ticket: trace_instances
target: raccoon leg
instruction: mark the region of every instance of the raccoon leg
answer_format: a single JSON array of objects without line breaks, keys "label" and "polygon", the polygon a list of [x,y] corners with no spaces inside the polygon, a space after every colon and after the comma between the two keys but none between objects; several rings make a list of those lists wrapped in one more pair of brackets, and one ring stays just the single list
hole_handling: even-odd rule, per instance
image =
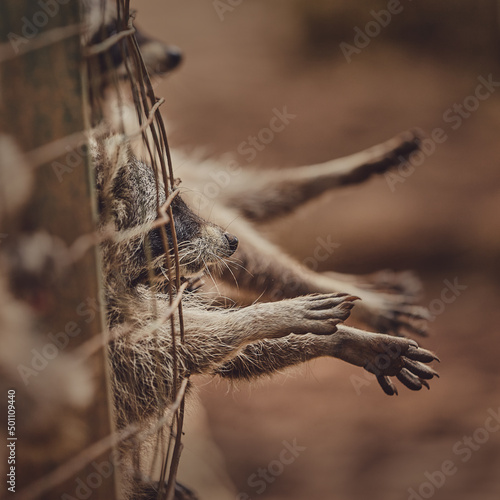
[{"label": "raccoon leg", "polygon": [[394,273],[382,272],[372,279],[375,283],[361,285],[360,281],[348,276],[344,279],[340,279],[341,275],[332,273],[317,273],[286,254],[274,244],[265,239],[249,224],[239,221],[241,238],[239,248],[233,257],[235,265],[228,264],[230,268],[223,271],[222,278],[229,289],[224,291],[239,301],[251,302],[262,296],[269,300],[276,300],[314,293],[325,293],[332,292],[347,293],[360,298],[353,311],[353,317],[363,322],[378,331],[400,335],[407,333],[426,334],[426,322],[430,317],[426,309],[415,304],[419,294],[418,281],[409,273]]},{"label": "raccoon leg", "polygon": [[400,294],[407,297],[412,302],[422,295],[422,284],[416,275],[410,271],[404,271],[396,272],[390,269],[387,269],[364,275],[355,275],[326,271],[326,275],[340,282],[354,285],[362,289],[379,292]]},{"label": "raccoon leg", "polygon": [[382,334],[368,332],[343,325],[339,325],[336,333],[326,336],[302,335],[304,336],[291,335],[281,339],[267,340],[248,345],[241,354],[218,367],[213,373],[225,378],[232,379],[250,379],[263,375],[269,375],[283,369],[318,357],[327,356],[334,357],[363,368],[375,375],[384,392],[389,395],[397,394],[397,390],[389,377],[395,376],[407,387],[412,390],[419,390],[424,386],[428,387],[427,380],[439,375],[433,369],[424,365],[438,359],[433,353],[419,347],[415,341]]},{"label": "raccoon leg", "polygon": [[220,192],[226,204],[236,209],[249,219],[257,221],[267,220],[289,213],[302,204],[316,198],[326,191],[346,185],[363,182],[375,174],[379,174],[406,161],[411,154],[420,148],[420,138],[413,132],[405,132],[385,142],[353,155],[319,164],[301,167],[248,173],[244,172],[233,179],[230,185]]},{"label": "raccoon leg", "polygon": [[[171,330],[168,325],[146,320],[142,326],[127,329],[127,324],[114,327],[110,352],[113,371],[116,401],[127,401],[127,408],[116,414],[121,426],[129,421],[141,421],[170,404],[174,393],[176,377],[178,382],[192,374],[209,374],[214,367],[237,355],[247,344],[262,340],[284,337],[291,333],[304,334],[328,335],[336,331],[337,325],[348,318],[355,298],[340,294],[313,295],[275,302],[257,304],[236,310],[209,310],[184,307],[185,342],[177,341],[174,360]],[[158,308],[161,315],[162,305]]]}]

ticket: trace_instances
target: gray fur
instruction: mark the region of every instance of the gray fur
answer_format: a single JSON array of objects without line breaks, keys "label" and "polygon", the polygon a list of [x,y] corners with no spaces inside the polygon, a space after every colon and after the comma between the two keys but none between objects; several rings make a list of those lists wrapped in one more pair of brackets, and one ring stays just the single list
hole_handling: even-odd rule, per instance
[{"label": "gray fur", "polygon": [[[237,302],[251,302],[258,299],[275,300],[313,293],[346,292],[361,299],[353,311],[354,317],[378,331],[398,335],[410,333],[426,334],[428,312],[417,304],[421,289],[418,279],[409,272],[394,273],[389,271],[379,272],[369,276],[356,276],[337,273],[317,273],[287,255],[285,251],[267,239],[253,222],[261,224],[297,210],[304,204],[317,199],[327,191],[364,181],[399,165],[420,147],[420,137],[414,132],[406,132],[383,143],[355,154],[316,165],[276,170],[272,169],[255,171],[249,168],[231,177],[213,201],[193,196],[190,201],[193,207],[209,205],[213,220],[224,227],[229,226],[239,236],[240,244],[234,259],[237,264],[225,269],[218,286],[224,294]],[[205,185],[214,181],[224,170],[222,165],[214,161],[196,162],[183,158],[177,162],[183,165],[183,179],[193,193],[203,193]]]},{"label": "gray fur", "polygon": [[[128,143],[123,136],[95,134],[91,141],[91,153],[95,167],[99,201],[105,288],[111,337],[110,349],[117,423],[121,427],[134,422],[146,425],[172,403],[175,392],[174,371],[178,376],[178,382],[192,374],[210,374],[231,380],[254,379],[318,357],[334,357],[364,368],[375,375],[382,389],[389,395],[398,394],[390,377],[395,377],[412,391],[428,386],[427,380],[437,375],[427,364],[437,359],[434,354],[421,348],[412,340],[385,334],[426,333],[420,324],[429,313],[414,303],[419,290],[418,281],[408,273],[381,273],[368,277],[316,273],[300,264],[262,236],[254,225],[289,213],[328,190],[362,181],[399,164],[420,146],[416,134],[407,133],[363,152],[319,165],[263,173],[248,171],[234,178],[215,201],[212,211],[217,226],[194,214],[178,195],[172,204],[174,221],[179,241],[180,272],[183,279],[201,270],[222,270],[222,291],[232,297],[249,301],[253,305],[239,308],[222,308],[208,303],[201,294],[188,292],[182,299],[186,341],[175,343],[175,367],[172,324],[165,320],[170,310],[168,283],[159,229],[152,227],[166,198],[164,186],[157,181],[152,168],[134,156]],[[151,72],[159,74],[172,69],[163,46],[143,36],[141,44]],[[183,169],[183,177],[190,189],[200,192],[220,165],[206,161],[200,168]],[[354,311],[361,320],[382,333],[372,333],[343,325],[358,298]],[[154,486],[143,483],[125,488],[144,500],[155,497]],[[228,266],[227,260],[233,254],[237,240],[222,229],[231,223],[240,240],[236,267]],[[125,475],[127,482],[133,468],[129,453]],[[164,235],[171,244],[171,236],[166,223]],[[275,302],[252,303],[262,297]],[[179,320],[176,314],[173,326],[179,332]],[[186,167],[194,162],[182,161]],[[109,84],[104,77],[102,86]]]},{"label": "gray fur", "polygon": [[[392,363],[375,374],[381,377],[396,376],[405,367],[414,372],[406,363],[406,359],[415,359],[418,363],[431,361],[436,358],[426,351],[416,348],[417,359],[409,348],[417,346],[413,341],[336,325],[349,317],[356,296],[330,292],[322,294],[311,294],[274,302],[255,304],[247,307],[228,309],[209,307],[197,294],[189,293],[184,301],[185,344],[177,344],[178,371],[181,378],[193,374],[210,373],[237,379],[269,374],[286,367],[319,356],[336,357],[368,369],[384,351],[397,352]],[[147,278],[147,260],[144,250],[146,232],[124,241],[104,242],[103,247],[107,298],[110,309],[109,321],[113,335],[111,354],[114,372],[118,421],[122,423],[145,419],[172,402],[173,380],[172,340],[169,322],[157,322],[171,306],[160,285],[151,286]],[[119,233],[155,220],[157,211],[155,179],[151,168],[134,157],[122,136],[111,136],[95,139],[92,148],[102,215],[101,228],[112,228]],[[183,203],[178,217],[186,222],[175,225],[186,240],[180,239],[180,248],[192,239],[201,242],[198,247],[197,269],[219,264],[231,253],[227,247],[227,233],[193,214]],[[194,220],[196,227],[194,233],[186,232],[182,224],[192,225]],[[166,196],[160,187],[160,205]]]}]

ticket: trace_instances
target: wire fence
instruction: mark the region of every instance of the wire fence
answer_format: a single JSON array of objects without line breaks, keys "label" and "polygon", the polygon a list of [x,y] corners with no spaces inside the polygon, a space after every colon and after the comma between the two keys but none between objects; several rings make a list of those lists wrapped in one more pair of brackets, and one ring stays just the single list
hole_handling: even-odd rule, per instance
[{"label": "wire fence", "polygon": [[[90,74],[103,74],[105,79],[111,75],[112,89],[118,102],[123,101],[123,83],[128,86],[128,90],[135,106],[142,142],[156,177],[156,185],[164,184],[166,193],[171,193],[164,204],[160,205],[159,193],[157,188],[157,200],[158,220],[168,217],[172,236],[173,249],[170,248],[164,223],[159,226],[165,257],[165,267],[167,271],[167,287],[170,306],[169,313],[160,320],[171,323],[172,345],[174,400],[185,385],[180,385],[177,355],[177,342],[184,342],[184,332],[181,295],[186,286],[180,283],[179,257],[177,241],[171,205],[176,189],[172,162],[165,128],[159,108],[163,101],[155,96],[154,90],[136,38],[133,23],[134,18],[128,0],[116,0],[117,23],[117,32],[105,38],[105,21],[103,17],[103,42],[88,48],[89,64],[98,65],[103,60],[99,56],[105,53],[106,71],[91,71]],[[176,475],[181,451],[181,440],[184,416],[184,395],[182,395],[169,420],[165,420],[164,415],[165,408],[160,408],[157,443],[162,443],[166,433],[167,439],[166,448],[160,444],[155,447],[155,456],[161,458],[160,486],[167,480],[166,491],[159,489],[158,498],[173,499]],[[109,52],[113,45],[118,45],[121,52],[126,74],[125,81],[116,74]],[[103,106],[99,103],[101,80],[92,79],[91,86],[93,121],[98,119]],[[179,328],[177,332],[174,314],[178,314]],[[163,359],[157,359],[158,364],[162,363]]]},{"label": "wire fence", "polygon": [[[16,497],[21,499],[60,498],[62,485],[76,476],[104,453],[117,447],[123,442],[134,443],[134,464],[140,464],[144,442],[155,442],[150,470],[140,472],[159,479],[158,499],[173,499],[175,494],[175,482],[182,446],[181,440],[184,418],[184,398],[188,381],[179,374],[177,348],[184,340],[182,297],[189,283],[181,281],[178,246],[171,204],[178,193],[167,136],[159,107],[165,102],[156,96],[136,36],[133,13],[128,0],[115,0],[95,2],[101,18],[98,42],[89,44],[85,15],[89,7],[88,2],[79,2],[80,11],[85,14],[77,21],[64,13],[65,6],[61,4],[55,28],[51,23],[28,43],[18,45],[18,52],[10,36],[17,28],[6,25],[11,20],[31,19],[38,2],[23,1],[19,3],[9,2],[2,7],[5,24],[1,28],[0,64],[2,68],[2,109],[8,117],[8,99],[20,99],[14,88],[6,91],[6,82],[15,85],[12,68],[21,67],[19,77],[27,87],[41,85],[34,76],[31,82],[26,75],[27,64],[40,64],[48,71],[59,71],[61,64],[76,67],[69,51],[64,52],[66,59],[50,59],[56,44],[66,44],[77,39],[82,40],[79,76],[81,83],[80,106],[84,111],[83,128],[67,130],[60,134],[47,133],[41,141],[30,142],[29,132],[2,120],[1,134],[11,134],[21,144],[24,158],[29,165],[30,172],[39,172],[56,159],[79,148],[90,130],[104,122],[110,101],[118,107],[118,118],[115,122],[116,130],[132,141],[138,142],[155,174],[157,220],[150,226],[138,227],[118,234],[81,226],[77,237],[67,236],[66,265],[80,264],[87,258],[89,249],[96,249],[105,239],[127,239],[140,232],[146,233],[155,227],[159,232],[164,250],[164,266],[169,307],[154,317],[151,326],[153,330],[163,323],[168,323],[172,338],[173,386],[172,405],[158,408],[155,423],[145,429],[134,423],[116,431],[111,423],[106,434],[90,443],[83,443],[80,451],[62,462],[48,461],[42,466],[36,461],[30,464],[29,480],[19,482]],[[112,338],[103,321],[100,333],[83,338],[70,349],[74,367],[84,363],[95,368],[95,353],[105,354]],[[98,412],[82,411],[81,416],[91,429],[100,415],[112,415],[113,397],[107,369],[95,369],[107,396],[98,399]],[[133,106],[138,127],[131,133],[120,108],[126,102]],[[39,212],[50,197],[58,197],[57,190],[44,193],[44,185],[39,185],[36,190],[40,196],[33,205]],[[116,12],[115,29],[109,30],[107,9],[111,3]],[[27,223],[9,232],[13,241],[31,225]],[[98,266],[93,272],[98,276],[100,272],[98,260],[85,261],[84,272],[90,272],[89,265]],[[92,181],[87,200],[89,213],[96,196]],[[27,94],[19,110],[37,108]],[[110,499],[109,490],[93,491],[93,498]],[[120,474],[115,477],[114,499],[120,497]],[[35,402],[33,416],[26,425],[36,427],[36,412],[39,408]],[[113,51],[121,54],[122,65],[117,69]],[[164,187],[167,198],[163,203],[160,199],[160,186]],[[153,286],[156,278],[151,264],[149,280]],[[5,150],[0,155],[0,165],[10,161],[11,157],[1,157]],[[92,178],[92,169],[87,160],[87,176]],[[146,255],[152,255],[145,236]],[[76,213],[78,201],[75,197],[73,208]],[[166,228],[168,224],[171,236],[170,243]],[[6,369],[0,358],[0,371]],[[158,356],[158,366],[165,361]],[[27,138],[23,145],[23,133]],[[64,419],[58,425],[65,426]],[[40,432],[52,432],[50,428]],[[43,229],[43,222],[37,226]]]}]

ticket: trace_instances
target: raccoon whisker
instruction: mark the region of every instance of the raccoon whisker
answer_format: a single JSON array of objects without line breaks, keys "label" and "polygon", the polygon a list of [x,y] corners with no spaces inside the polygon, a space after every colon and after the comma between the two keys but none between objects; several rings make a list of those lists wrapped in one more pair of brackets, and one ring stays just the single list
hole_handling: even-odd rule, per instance
[{"label": "raccoon whisker", "polygon": [[241,214],[237,214],[224,228],[224,231],[228,232],[227,231],[230,225],[237,220],[243,216]]},{"label": "raccoon whisker", "polygon": [[252,303],[252,305],[253,305],[259,302],[266,292],[266,290],[263,290],[260,294]]},{"label": "raccoon whisker", "polygon": [[185,245],[181,247],[179,247],[179,254],[183,253],[188,254],[193,252],[197,250],[197,249],[194,245],[190,244],[191,245]]},{"label": "raccoon whisker", "polygon": [[197,256],[193,256],[195,257],[190,257],[189,261],[186,257],[185,257],[180,260],[180,264],[184,266],[188,266],[194,263],[195,262],[197,262],[198,258]]},{"label": "raccoon whisker", "polygon": [[215,205],[213,202],[212,205],[210,208],[209,214],[207,218],[209,220],[213,219],[212,218],[212,212]]},{"label": "raccoon whisker", "polygon": [[241,270],[246,271],[251,277],[255,277],[254,276],[250,271],[248,268],[243,265],[241,260],[237,259],[230,259],[225,261],[228,265],[240,268]]},{"label": "raccoon whisker", "polygon": [[204,257],[201,253],[200,255],[200,259],[202,260],[204,267],[205,271],[208,275],[214,284],[216,290],[218,295],[221,295],[220,291],[219,286],[212,273],[209,266],[208,266]]},{"label": "raccoon whisker", "polygon": [[178,242],[178,249],[182,249],[186,247],[193,246],[193,242],[189,241],[180,241],[182,242]]},{"label": "raccoon whisker", "polygon": [[198,253],[196,249],[191,249],[191,250],[187,252],[179,253],[179,257],[181,264],[189,264],[195,261],[198,257]]},{"label": "raccoon whisker", "polygon": [[[179,251],[179,258],[182,264],[189,264],[193,262],[198,258],[199,254],[199,248],[191,244],[192,245],[186,245],[185,248],[181,249],[181,251]],[[193,259],[192,260],[187,262],[185,261],[189,259]]]},{"label": "raccoon whisker", "polygon": [[220,262],[222,259],[216,254],[211,250],[207,248],[205,251],[205,254],[208,254],[212,259],[213,257],[213,262],[211,263],[211,267],[216,270],[219,266]]},{"label": "raccoon whisker", "polygon": [[225,259],[223,259],[216,255],[211,252],[218,260],[223,266],[225,266],[231,275],[233,279],[236,286],[236,289],[239,290],[239,285],[236,277]]},{"label": "raccoon whisker", "polygon": [[[193,263],[198,262],[201,260],[202,253],[202,249],[199,247],[193,247],[193,249],[187,254],[191,259],[190,261],[186,262],[184,262],[185,265],[189,265]],[[204,266],[206,265],[204,261],[203,262]],[[193,257],[190,256],[193,255]]]}]

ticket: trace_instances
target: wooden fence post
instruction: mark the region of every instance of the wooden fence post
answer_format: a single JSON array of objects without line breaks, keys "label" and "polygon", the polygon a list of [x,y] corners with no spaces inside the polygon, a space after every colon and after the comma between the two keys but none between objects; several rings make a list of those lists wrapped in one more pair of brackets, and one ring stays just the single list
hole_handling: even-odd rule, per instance
[{"label": "wooden fence post", "polygon": [[[88,161],[83,139],[74,141],[84,129],[84,103],[82,87],[83,59],[80,43],[80,2],[57,0],[2,0],[0,8],[0,133],[12,136],[33,165],[35,176],[34,188],[26,209],[7,229],[10,238],[41,230],[59,238],[69,247],[80,235],[92,233],[95,228],[95,204],[93,200],[93,184],[87,165]],[[71,337],[63,352],[70,352],[103,332],[102,307],[98,307],[93,321],[79,313],[82,302],[101,304],[97,252],[91,248],[61,276],[51,276],[53,282],[46,292],[46,306],[37,321],[41,336],[63,331],[75,322],[80,333]],[[29,443],[31,451],[23,452],[23,429],[18,430],[17,492],[57,469],[83,449],[111,434],[113,430],[105,348],[99,350],[83,362],[89,364],[96,383],[96,391],[91,407],[79,414],[84,445],[78,450],[68,449],[66,455],[56,460],[43,458],[49,450],[38,449],[38,453],[31,452],[36,443]],[[59,485],[50,487],[50,491],[39,490],[33,498],[50,499],[66,499],[85,498],[111,500],[116,498],[114,467],[110,473],[98,471],[90,464]],[[54,432],[66,424],[63,420],[53,422]],[[111,450],[107,450],[96,462],[109,459]],[[36,425],[36,415],[29,417],[32,425]]]}]

